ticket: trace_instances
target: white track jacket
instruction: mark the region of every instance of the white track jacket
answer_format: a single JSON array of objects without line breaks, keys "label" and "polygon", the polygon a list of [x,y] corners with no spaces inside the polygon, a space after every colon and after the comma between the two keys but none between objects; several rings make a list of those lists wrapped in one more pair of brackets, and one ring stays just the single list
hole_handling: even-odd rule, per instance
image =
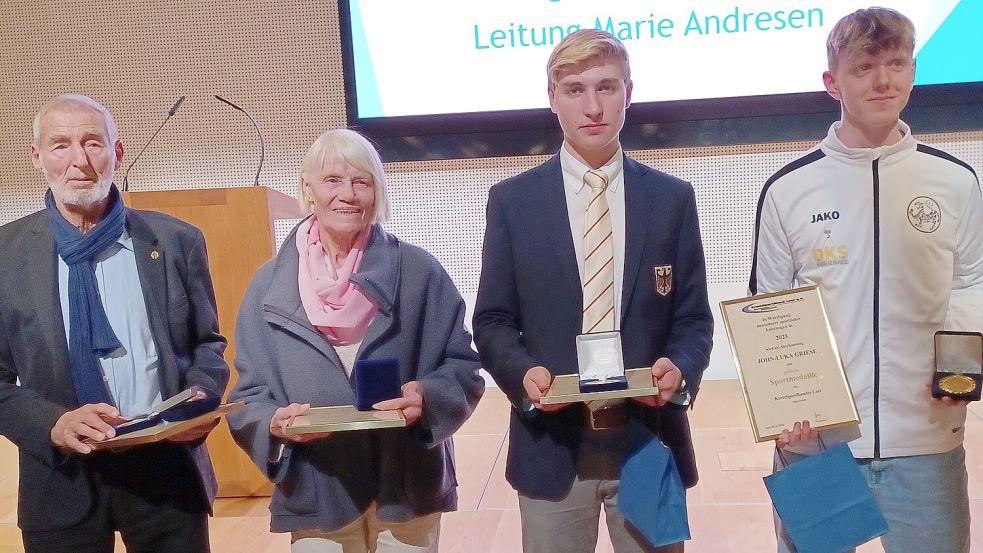
[{"label": "white track jacket", "polygon": [[[940,329],[983,331],[983,200],[977,176],[968,164],[916,141],[905,123],[900,124],[906,136],[896,144],[878,148],[848,148],[837,139],[834,123],[824,141],[776,173],[765,185],[757,206],[753,260],[749,288],[752,295],[818,283],[861,418],[860,435],[849,444],[856,458],[884,458],[947,452],[962,443],[966,408],[931,404],[929,385],[934,369],[934,333]],[[855,428],[824,432],[826,443],[857,436]]]}]

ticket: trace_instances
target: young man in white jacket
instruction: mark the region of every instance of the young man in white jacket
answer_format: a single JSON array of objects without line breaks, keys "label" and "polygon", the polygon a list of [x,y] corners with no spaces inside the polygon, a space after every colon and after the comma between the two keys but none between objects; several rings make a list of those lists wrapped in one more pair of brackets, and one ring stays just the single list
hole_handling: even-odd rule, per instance
[{"label": "young man in white jacket", "polygon": [[[758,294],[818,283],[861,417],[859,428],[822,432],[826,444],[847,440],[890,526],[881,542],[888,553],[907,552],[965,553],[969,551],[969,511],[964,448],[965,402],[933,399],[929,390],[934,368],[934,333],[941,329],[976,331],[983,329],[983,202],[977,176],[969,165],[943,152],[917,142],[899,115],[909,98],[914,78],[914,27],[909,19],[892,9],[872,8],[853,12],[834,25],[827,42],[829,69],[822,76],[828,93],[841,103],[841,117],[818,146],[780,170],[765,185],[758,202],[750,292]],[[778,442],[793,460],[815,448],[815,432],[805,420],[782,434]],[[779,529],[779,552],[795,551],[784,532]]]}]

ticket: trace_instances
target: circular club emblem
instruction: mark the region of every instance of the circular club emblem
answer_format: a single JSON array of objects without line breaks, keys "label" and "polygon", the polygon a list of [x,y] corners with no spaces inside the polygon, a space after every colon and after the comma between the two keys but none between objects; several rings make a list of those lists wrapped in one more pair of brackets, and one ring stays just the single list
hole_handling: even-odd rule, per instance
[{"label": "circular club emblem", "polygon": [[931,233],[938,229],[941,223],[941,211],[938,203],[934,200],[928,197],[921,196],[914,199],[910,202],[907,212],[909,223],[917,230],[924,233]]}]

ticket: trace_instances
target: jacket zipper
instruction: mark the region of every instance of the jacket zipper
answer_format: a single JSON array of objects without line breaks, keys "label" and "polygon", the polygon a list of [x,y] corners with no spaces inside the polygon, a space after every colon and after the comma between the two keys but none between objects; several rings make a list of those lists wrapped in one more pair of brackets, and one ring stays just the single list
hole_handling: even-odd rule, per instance
[{"label": "jacket zipper", "polygon": [[874,419],[873,423],[874,441],[874,459],[880,459],[879,391],[880,375],[879,330],[879,307],[880,245],[879,237],[880,233],[879,214],[879,175],[878,158],[872,161],[873,189],[873,258],[873,283],[874,287],[873,294],[873,319],[874,391]]}]

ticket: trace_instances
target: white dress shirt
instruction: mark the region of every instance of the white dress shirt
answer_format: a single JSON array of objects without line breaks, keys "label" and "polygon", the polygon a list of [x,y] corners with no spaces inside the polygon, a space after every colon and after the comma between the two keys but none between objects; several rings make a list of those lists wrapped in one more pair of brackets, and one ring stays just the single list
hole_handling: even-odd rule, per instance
[{"label": "white dress shirt", "polygon": [[[593,196],[592,190],[584,182],[583,177],[591,168],[575,157],[564,143],[560,150],[560,162],[562,171],[563,185],[580,280],[583,286],[585,278],[584,231],[587,207]],[[625,245],[625,204],[623,158],[623,151],[619,148],[615,155],[600,169],[605,172],[609,179],[605,194],[609,206],[613,241],[615,330],[620,330],[622,287],[624,275]]]}]

